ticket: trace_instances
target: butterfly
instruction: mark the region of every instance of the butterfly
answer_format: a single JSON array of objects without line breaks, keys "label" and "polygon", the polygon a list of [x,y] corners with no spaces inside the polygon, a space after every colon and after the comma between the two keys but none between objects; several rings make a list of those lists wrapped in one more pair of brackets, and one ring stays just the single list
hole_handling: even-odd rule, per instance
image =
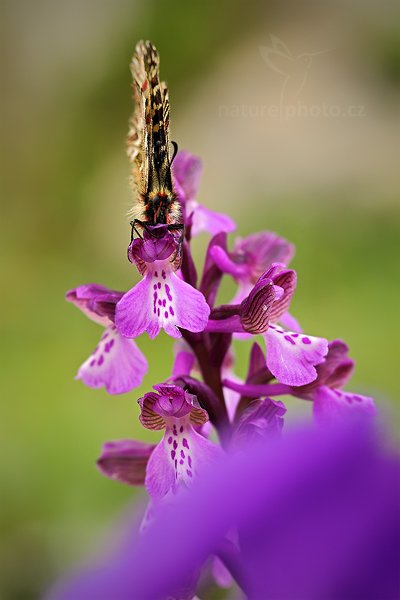
[{"label": "butterfly", "polygon": [[[133,86],[135,109],[130,121],[127,142],[127,155],[133,167],[132,179],[135,195],[135,202],[128,214],[132,217],[132,236],[134,231],[140,236],[139,228],[150,231],[153,226],[164,224],[172,231],[181,231],[183,238],[183,229],[181,207],[173,188],[171,166],[178,149],[176,142],[169,142],[169,116],[170,110],[167,84],[159,79],[159,54],[151,41],[140,41],[137,45],[130,65],[133,78]],[[170,156],[170,146],[174,147],[172,156]]]}]

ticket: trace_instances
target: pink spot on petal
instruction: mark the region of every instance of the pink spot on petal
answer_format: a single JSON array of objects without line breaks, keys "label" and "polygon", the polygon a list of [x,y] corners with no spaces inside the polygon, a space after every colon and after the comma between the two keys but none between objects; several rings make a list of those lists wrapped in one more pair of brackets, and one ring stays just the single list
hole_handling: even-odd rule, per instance
[{"label": "pink spot on petal", "polygon": [[104,352],[109,353],[114,345],[116,340],[112,339],[110,341],[105,344]]},{"label": "pink spot on petal", "polygon": [[186,472],[189,477],[192,477],[193,475],[191,470],[187,469]]},{"label": "pink spot on petal", "polygon": [[303,337],[302,340],[303,343],[306,344],[311,344],[311,340],[307,337]]},{"label": "pink spot on petal", "polygon": [[170,288],[168,284],[165,284],[165,288],[167,296],[170,301],[172,301],[172,296],[170,292]]},{"label": "pink spot on petal", "polygon": [[172,444],[172,437],[171,435],[168,439],[168,444]]},{"label": "pink spot on petal", "polygon": [[286,335],[285,334],[284,339],[289,342],[293,345],[295,345],[295,341],[292,339],[290,335]]},{"label": "pink spot on petal", "polygon": [[104,363],[104,359],[103,355],[100,355],[100,356],[97,362],[98,366],[100,366]]},{"label": "pink spot on petal", "polygon": [[183,438],[182,442],[183,446],[184,447],[188,449],[189,449],[189,447],[188,442],[186,438]]}]

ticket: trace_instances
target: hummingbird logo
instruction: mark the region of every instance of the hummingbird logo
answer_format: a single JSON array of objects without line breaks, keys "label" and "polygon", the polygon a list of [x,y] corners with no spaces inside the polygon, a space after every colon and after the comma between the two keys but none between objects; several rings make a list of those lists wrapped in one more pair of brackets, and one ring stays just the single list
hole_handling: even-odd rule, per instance
[{"label": "hummingbird logo", "polygon": [[315,52],[304,52],[296,56],[289,49],[284,42],[274,35],[270,34],[271,46],[260,46],[259,49],[261,56],[269,68],[283,75],[284,79],[281,92],[280,103],[282,107],[285,100],[291,100],[295,101],[300,95],[306,83],[310,69],[316,56],[332,51],[332,49]]}]

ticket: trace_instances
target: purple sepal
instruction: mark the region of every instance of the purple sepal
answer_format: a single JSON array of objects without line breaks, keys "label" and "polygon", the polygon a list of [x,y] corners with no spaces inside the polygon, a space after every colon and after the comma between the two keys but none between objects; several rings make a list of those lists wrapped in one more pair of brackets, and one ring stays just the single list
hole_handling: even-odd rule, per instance
[{"label": "purple sepal", "polygon": [[172,170],[174,178],[174,183],[176,187],[176,191],[181,202],[185,202],[196,198],[199,186],[202,168],[201,161],[199,157],[193,155],[187,151],[181,149],[177,154],[173,163]]},{"label": "purple sepal", "polygon": [[208,421],[208,415],[206,411],[201,408],[195,396],[186,392],[179,386],[164,384],[160,384],[152,387],[157,391],[148,393],[138,400],[141,411],[140,420],[143,426],[149,429],[156,430],[165,429],[167,422],[170,418],[179,419],[189,415],[191,424],[196,425],[201,425]]},{"label": "purple sepal", "polygon": [[[248,386],[260,385],[260,384],[264,385],[271,381],[274,377],[267,367],[264,353],[258,344],[254,343],[251,349],[247,374],[245,383],[232,381],[232,376],[229,376],[228,382],[225,378],[224,383],[231,383]],[[240,396],[237,408],[237,416],[241,414],[241,413],[251,401],[252,396],[248,397],[244,392],[244,388],[240,391],[235,391],[226,386],[225,394],[234,392]],[[267,395],[268,394],[258,394],[257,398]]]},{"label": "purple sepal", "polygon": [[214,248],[218,247],[225,251],[226,251],[227,241],[227,237],[226,233],[222,232],[213,237],[210,241],[207,250],[200,286],[200,291],[202,292],[208,303],[211,307],[214,305],[220,283],[222,279],[223,273],[215,263],[212,256]]},{"label": "purple sepal", "polygon": [[276,291],[272,280],[262,279],[257,282],[247,298],[244,299],[241,304],[240,319],[242,326],[246,332],[254,334],[263,334],[268,328],[271,310],[274,310],[276,302]]},{"label": "purple sepal", "polygon": [[197,270],[191,252],[190,245],[185,238],[183,245],[183,250],[181,268],[182,275],[184,280],[190,285],[195,288],[197,288]]},{"label": "purple sepal", "polygon": [[294,388],[293,393],[297,396],[308,399],[312,399],[313,392],[320,386],[326,386],[332,388],[339,388],[346,384],[350,378],[354,370],[354,361],[348,357],[348,346],[341,340],[334,340],[328,343],[328,352],[323,363],[316,365],[317,377],[314,381],[307,385]]},{"label": "purple sepal", "polygon": [[182,344],[179,340],[176,344],[175,357],[172,372],[172,377],[175,378],[180,376],[184,376],[189,375],[194,367],[195,363],[195,357],[193,353],[188,346]]},{"label": "purple sepal", "polygon": [[236,230],[236,225],[232,219],[228,216],[208,209],[197,202],[196,198],[199,185],[202,167],[200,159],[186,151],[180,151],[175,158],[172,169],[174,177],[174,185],[175,191],[182,205],[186,226],[188,219],[191,219],[191,235],[195,236],[204,231],[209,232],[212,236],[222,231],[229,232]]},{"label": "purple sepal", "polygon": [[313,411],[316,421],[322,424],[334,424],[342,419],[346,420],[350,418],[359,419],[375,417],[377,411],[373,398],[354,393],[336,389],[331,389],[325,386],[321,386],[314,392],[313,399]]},{"label": "purple sepal", "polygon": [[197,201],[193,200],[186,203],[186,211],[192,213],[192,225],[191,232],[193,236],[198,235],[203,232],[207,232],[213,235],[223,232],[229,233],[235,231],[237,227],[235,222],[227,215],[213,211],[200,204]]},{"label": "purple sepal", "polygon": [[246,379],[246,383],[266,383],[273,378],[273,376],[266,367],[266,362],[264,353],[261,348],[257,343],[254,343],[251,348],[248,371]]},{"label": "purple sepal", "polygon": [[102,325],[107,326],[114,322],[115,310],[116,303],[120,300],[124,293],[107,288],[107,287],[95,284],[86,284],[70,290],[66,293],[66,300],[74,304],[87,316],[92,320]]},{"label": "purple sepal", "polygon": [[236,262],[232,259],[230,254],[219,245],[214,245],[210,250],[210,256],[214,262],[222,272],[231,275],[234,279],[250,278],[249,270],[249,265],[240,261]]},{"label": "purple sepal", "polygon": [[279,320],[281,316],[287,312],[289,306],[296,287],[297,276],[295,271],[290,269],[282,269],[274,274],[269,275],[267,271],[266,277],[271,277],[274,285],[277,286],[283,290],[283,294],[273,302],[270,311],[270,321],[275,322]]},{"label": "purple sepal", "polygon": [[110,478],[132,486],[144,485],[145,479],[146,469],[149,458],[155,447],[154,445],[134,440],[117,440],[108,442],[103,445],[101,454],[97,462],[97,466],[103,475]]},{"label": "purple sepal", "polygon": [[288,312],[287,312],[280,316],[279,321],[282,326],[286,329],[293,331],[297,333],[302,333],[303,331],[302,327],[301,326],[295,317]]},{"label": "purple sepal", "polygon": [[287,265],[293,258],[295,251],[294,246],[285,239],[272,232],[266,231],[253,234],[245,238],[237,240],[232,254],[236,259],[246,263],[251,269],[252,274],[258,279],[269,267],[272,263],[280,263]]},{"label": "purple sepal", "polygon": [[284,423],[283,415],[287,412],[284,404],[280,401],[274,401],[270,398],[266,398],[261,400],[252,400],[241,414],[236,424],[234,432],[234,441],[239,444],[255,442],[261,437],[278,435],[281,431]]}]

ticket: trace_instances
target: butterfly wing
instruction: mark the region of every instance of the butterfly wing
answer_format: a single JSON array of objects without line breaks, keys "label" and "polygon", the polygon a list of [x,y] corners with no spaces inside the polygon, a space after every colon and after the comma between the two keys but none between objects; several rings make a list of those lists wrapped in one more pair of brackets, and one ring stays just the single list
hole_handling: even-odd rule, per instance
[{"label": "butterfly wing", "polygon": [[140,41],[137,45],[132,59],[131,66],[135,104],[135,110],[130,121],[127,143],[127,151],[129,159],[133,166],[133,183],[137,200],[136,204],[130,212],[131,217],[142,218],[149,195],[165,190],[172,191],[169,150],[169,107],[168,90],[165,82],[160,82],[159,75],[159,54],[151,42]]},{"label": "butterfly wing", "polygon": [[150,125],[151,121],[150,109],[151,105],[150,100],[150,86],[144,60],[145,48],[144,42],[142,41],[137,44],[130,66],[133,79],[133,92],[135,103],[135,107],[134,112],[130,120],[127,141],[127,151],[128,157],[132,165],[132,182],[136,199],[136,204],[129,212],[130,216],[141,217],[143,212],[146,193],[149,169],[149,161],[151,154],[152,133]]}]

